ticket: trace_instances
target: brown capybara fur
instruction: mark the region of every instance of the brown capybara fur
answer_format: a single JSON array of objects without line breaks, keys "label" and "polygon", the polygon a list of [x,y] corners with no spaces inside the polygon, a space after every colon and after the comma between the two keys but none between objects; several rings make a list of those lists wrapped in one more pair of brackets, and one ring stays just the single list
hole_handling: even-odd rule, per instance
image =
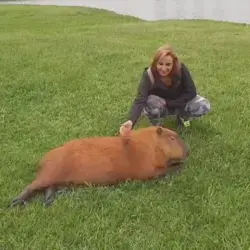
[{"label": "brown capybara fur", "polygon": [[154,179],[165,175],[172,162],[182,162],[186,160],[189,154],[189,150],[187,146],[177,133],[166,128],[160,127],[148,127],[122,133],[120,136],[104,137],[94,137],[72,140],[63,145],[48,152],[40,162],[36,179],[15,199],[12,202],[12,206],[25,203],[34,195],[36,191],[45,190],[45,204],[50,205],[54,200],[54,196],[56,187],[70,184],[77,185],[110,185],[129,180],[143,180]]}]

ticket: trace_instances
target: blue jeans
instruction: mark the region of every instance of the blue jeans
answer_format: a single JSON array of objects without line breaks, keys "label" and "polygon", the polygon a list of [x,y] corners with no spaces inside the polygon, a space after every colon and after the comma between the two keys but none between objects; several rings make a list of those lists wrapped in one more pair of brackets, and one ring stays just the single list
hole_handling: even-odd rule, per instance
[{"label": "blue jeans", "polygon": [[178,115],[183,118],[190,120],[195,119],[193,118],[198,118],[205,115],[209,112],[211,108],[210,106],[210,102],[205,98],[199,95],[198,95],[186,104],[184,108],[177,109],[171,109],[167,108],[165,104],[165,100],[160,97],[154,95],[150,95],[148,98],[146,105],[144,109],[144,113],[148,118],[153,125],[159,125],[163,122],[161,121],[171,115]]}]

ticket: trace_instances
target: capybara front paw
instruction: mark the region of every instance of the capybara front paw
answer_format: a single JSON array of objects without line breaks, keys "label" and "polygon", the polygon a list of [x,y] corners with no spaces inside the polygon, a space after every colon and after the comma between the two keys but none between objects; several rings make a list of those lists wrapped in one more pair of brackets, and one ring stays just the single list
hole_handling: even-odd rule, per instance
[{"label": "capybara front paw", "polygon": [[55,197],[56,189],[54,187],[50,187],[45,190],[45,194],[44,205],[47,207],[51,206],[55,199]]},{"label": "capybara front paw", "polygon": [[48,199],[44,200],[44,206],[46,207],[50,207],[53,203],[55,199],[53,198]]}]

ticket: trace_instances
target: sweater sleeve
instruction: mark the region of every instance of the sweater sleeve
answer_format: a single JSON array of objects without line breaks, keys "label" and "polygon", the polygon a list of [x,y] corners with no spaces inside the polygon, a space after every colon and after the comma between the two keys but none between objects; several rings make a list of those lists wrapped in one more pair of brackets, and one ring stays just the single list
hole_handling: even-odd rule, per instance
[{"label": "sweater sleeve", "polygon": [[197,94],[196,87],[191,75],[187,67],[183,62],[181,71],[182,77],[181,75],[181,80],[184,85],[185,88],[181,96],[178,98],[174,100],[166,100],[167,104],[167,106],[176,108],[185,106],[187,102],[193,99]]},{"label": "sweater sleeve", "polygon": [[151,83],[150,79],[146,70],[145,70],[142,75],[137,91],[137,94],[134,100],[131,108],[129,113],[128,120],[131,120],[133,123],[133,127],[141,114],[142,111],[146,104],[148,96],[149,91],[151,88]]}]

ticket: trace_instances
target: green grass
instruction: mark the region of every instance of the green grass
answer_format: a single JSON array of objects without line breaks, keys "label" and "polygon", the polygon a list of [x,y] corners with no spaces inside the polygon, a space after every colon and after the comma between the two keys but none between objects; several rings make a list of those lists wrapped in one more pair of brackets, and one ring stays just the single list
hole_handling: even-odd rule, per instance
[{"label": "green grass", "polygon": [[[249,249],[250,243],[250,166],[250,154],[249,150],[250,136],[250,110],[249,106],[250,84],[249,60],[250,56],[250,26],[228,23],[205,21],[168,21],[148,22],[112,13],[84,8],[8,6],[0,6],[0,126],[0,146],[1,150],[0,165],[0,202],[1,206],[0,231],[0,249],[6,250],[37,249],[165,249]],[[209,99],[212,105],[212,112],[201,120],[194,121],[191,128],[182,135],[190,145],[192,153],[186,168],[177,178],[145,183],[124,183],[115,188],[100,188],[78,189],[60,196],[49,210],[44,208],[40,196],[25,209],[4,209],[10,202],[35,177],[36,163],[46,151],[72,138],[96,135],[114,135],[118,130],[121,123],[125,121],[144,67],[148,65],[155,50],[166,42],[173,44],[181,58],[189,67],[196,82],[199,93]],[[146,126],[148,121],[144,120],[138,126]]]}]

